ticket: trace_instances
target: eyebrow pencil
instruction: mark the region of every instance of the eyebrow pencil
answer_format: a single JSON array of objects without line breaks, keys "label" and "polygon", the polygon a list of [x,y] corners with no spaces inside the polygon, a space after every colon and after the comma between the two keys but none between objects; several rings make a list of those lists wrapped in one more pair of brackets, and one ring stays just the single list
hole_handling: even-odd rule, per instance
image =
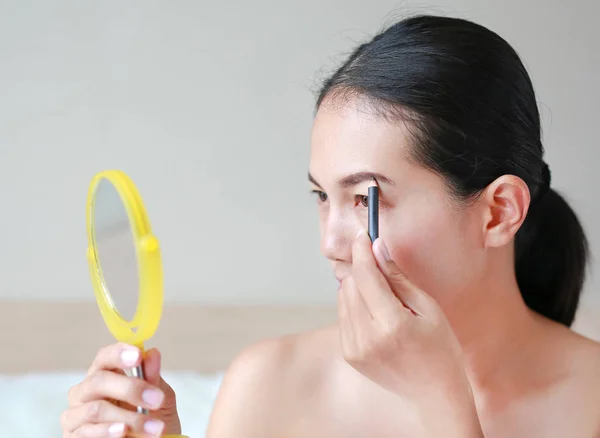
[{"label": "eyebrow pencil", "polygon": [[374,177],[368,187],[368,231],[371,241],[374,242],[378,238],[379,232],[379,190],[378,183]]}]

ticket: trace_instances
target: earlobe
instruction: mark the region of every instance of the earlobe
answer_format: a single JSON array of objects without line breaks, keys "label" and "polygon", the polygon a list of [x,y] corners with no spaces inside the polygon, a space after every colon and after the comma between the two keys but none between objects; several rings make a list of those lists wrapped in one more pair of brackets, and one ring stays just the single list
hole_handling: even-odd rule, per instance
[{"label": "earlobe", "polygon": [[530,202],[530,192],[525,182],[520,178],[510,175],[504,175],[491,183],[485,190],[481,199],[484,215],[484,230],[484,242],[486,247],[498,247],[503,246],[511,242],[524,221],[527,214]]}]

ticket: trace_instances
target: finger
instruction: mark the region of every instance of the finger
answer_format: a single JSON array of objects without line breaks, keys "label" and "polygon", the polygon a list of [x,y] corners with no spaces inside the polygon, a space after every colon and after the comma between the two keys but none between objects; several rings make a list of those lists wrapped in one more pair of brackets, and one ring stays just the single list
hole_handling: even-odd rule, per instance
[{"label": "finger", "polygon": [[[164,423],[158,420],[148,420],[144,423],[144,427],[140,429],[132,429],[128,426],[122,423],[118,423],[84,424],[68,436],[74,438],[81,438],[132,437],[160,437],[164,428]],[[158,424],[160,428],[156,428]],[[131,435],[132,433],[136,435]]]},{"label": "finger", "polygon": [[350,354],[353,350],[354,338],[353,328],[349,316],[346,303],[347,299],[341,285],[338,291],[338,316],[340,336],[341,348],[344,355]]},{"label": "finger", "polygon": [[146,351],[144,357],[143,366],[145,379],[151,384],[155,386],[159,385],[161,381],[161,377],[160,373],[161,369],[161,354],[157,349],[153,348]]},{"label": "finger", "polygon": [[175,392],[171,386],[162,378],[161,371],[161,354],[158,349],[154,348],[146,351],[143,364],[146,381],[162,390],[164,394],[164,401],[161,409],[171,409],[176,410],[176,397]]},{"label": "finger", "polygon": [[99,370],[105,370],[129,368],[137,366],[141,363],[141,357],[140,350],[133,346],[123,343],[117,343],[105,347],[99,350],[88,371],[88,376]]},{"label": "finger", "polygon": [[353,245],[352,252],[352,276],[357,287],[364,300],[367,308],[374,319],[384,322],[393,321],[396,317],[397,309],[402,307],[383,274],[378,267],[371,248],[371,242],[364,230],[361,230],[357,236]]},{"label": "finger", "polygon": [[359,351],[364,345],[373,329],[374,318],[370,313],[363,298],[356,285],[352,277],[348,277],[344,282],[343,292],[345,299],[350,322],[353,330],[354,340],[354,345]]},{"label": "finger", "polygon": [[118,374],[110,371],[101,370],[89,376],[82,382],[73,388],[71,396],[71,405],[74,406],[96,400],[108,398],[127,403],[134,406],[140,406],[154,410],[160,408],[164,400],[164,393],[158,388],[141,379]]},{"label": "finger", "polygon": [[437,312],[438,306],[434,299],[429,295],[411,283],[402,271],[392,259],[386,246],[382,239],[378,238],[373,244],[373,252],[380,270],[383,274],[394,293],[405,307],[411,310],[414,314],[422,316],[429,315],[433,315]]},{"label": "finger", "polygon": [[350,320],[353,324],[354,327],[360,327],[360,325],[373,320],[373,315],[370,313],[363,296],[358,289],[352,276],[349,276],[344,282],[343,289]]},{"label": "finger", "polygon": [[105,400],[98,400],[69,409],[61,415],[61,425],[64,431],[73,432],[79,429],[86,424],[102,424],[106,425],[117,424],[123,424],[127,426],[129,431],[142,431],[146,422],[152,419],[148,416],[124,409]]},{"label": "finger", "polygon": [[125,437],[127,432],[126,424],[120,423],[116,423],[114,424],[85,424],[78,428],[69,435],[67,436],[74,438],[106,438],[104,437],[118,438]]}]

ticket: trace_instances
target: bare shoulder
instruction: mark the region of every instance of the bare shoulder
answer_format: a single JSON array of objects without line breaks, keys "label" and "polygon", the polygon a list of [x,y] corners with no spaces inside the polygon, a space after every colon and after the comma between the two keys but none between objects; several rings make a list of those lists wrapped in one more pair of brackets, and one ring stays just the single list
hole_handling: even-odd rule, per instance
[{"label": "bare shoulder", "polygon": [[571,361],[573,371],[569,380],[570,393],[572,397],[573,402],[570,406],[579,406],[581,414],[581,422],[589,424],[589,429],[594,436],[600,436],[600,343],[571,331],[572,353]]},{"label": "bare shoulder", "polygon": [[584,430],[593,430],[595,434],[600,434],[600,344],[594,340],[580,334],[568,327],[556,324],[552,330],[554,349],[552,360],[555,364],[561,364],[564,371],[564,378],[561,385],[557,388],[556,395],[561,394],[565,397],[555,397],[561,409],[567,408],[577,420],[576,424]]},{"label": "bare shoulder", "polygon": [[317,331],[291,335],[273,339],[264,340],[247,347],[234,358],[225,375],[215,403],[208,431],[208,438],[223,438],[244,436],[249,438],[279,436],[291,419],[292,415],[302,402],[302,394],[312,385],[319,385],[319,373],[323,371],[322,365],[327,362],[326,344],[330,338],[330,328]]},{"label": "bare shoulder", "polygon": [[563,351],[568,364],[573,376],[579,376],[594,380],[595,378],[600,385],[600,343],[565,326],[556,324],[554,329],[555,343],[558,348]]},{"label": "bare shoulder", "polygon": [[582,387],[581,389],[587,388],[598,409],[598,417],[600,420],[600,343],[574,332],[571,332],[573,372],[576,381],[580,383]]},{"label": "bare shoulder", "polygon": [[240,352],[233,360],[225,376],[224,384],[231,382],[238,383],[245,382],[254,386],[262,386],[266,383],[276,383],[281,379],[285,379],[287,384],[293,384],[296,378],[302,377],[302,383],[306,384],[306,379],[312,371],[321,370],[324,363],[328,363],[333,354],[332,348],[334,331],[331,327],[318,330],[263,340],[251,345]]}]

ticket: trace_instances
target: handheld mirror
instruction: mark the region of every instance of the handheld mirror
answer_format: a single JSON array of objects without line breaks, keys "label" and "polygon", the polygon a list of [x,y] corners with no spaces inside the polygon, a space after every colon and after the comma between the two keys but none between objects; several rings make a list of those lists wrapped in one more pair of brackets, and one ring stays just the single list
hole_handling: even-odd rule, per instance
[{"label": "handheld mirror", "polygon": [[[116,340],[138,347],[143,355],[145,342],[153,336],[161,319],[163,299],[162,269],[159,242],[152,233],[149,221],[141,198],[135,186],[126,174],[120,171],[104,171],[94,177],[89,187],[87,204],[88,256],[90,271],[96,299],[103,318],[109,330]],[[130,371],[131,375],[143,379],[144,375],[142,365]],[[165,435],[172,438],[187,438],[182,435]],[[138,412],[148,414],[147,410],[138,406]]]}]

